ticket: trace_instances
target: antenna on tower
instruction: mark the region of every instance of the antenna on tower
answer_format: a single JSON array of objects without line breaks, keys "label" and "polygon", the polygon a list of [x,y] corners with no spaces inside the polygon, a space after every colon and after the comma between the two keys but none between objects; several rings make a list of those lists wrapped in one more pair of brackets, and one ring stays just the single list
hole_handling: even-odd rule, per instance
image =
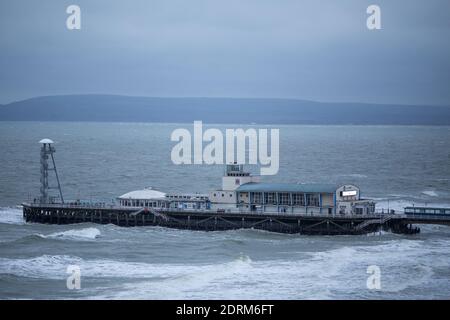
[{"label": "antenna on tower", "polygon": [[[40,199],[40,203],[50,203],[49,190],[54,188],[49,187],[49,176],[48,171],[54,171],[55,173],[57,184],[57,188],[59,191],[59,195],[62,203],[64,203],[62,192],[58,175],[53,154],[55,152],[55,148],[51,145],[55,142],[49,139],[43,139],[38,143],[42,144],[41,151],[41,157],[40,161],[41,169],[41,179],[40,177],[41,186],[40,190],[41,194]],[[48,160],[50,155],[52,161],[53,167],[49,167]]]}]

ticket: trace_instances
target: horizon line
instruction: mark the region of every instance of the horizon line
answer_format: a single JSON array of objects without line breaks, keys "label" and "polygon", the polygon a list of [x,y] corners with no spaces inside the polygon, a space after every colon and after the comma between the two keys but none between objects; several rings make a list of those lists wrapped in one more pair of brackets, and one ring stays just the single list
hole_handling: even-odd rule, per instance
[{"label": "horizon line", "polygon": [[450,107],[450,104],[416,104],[394,103],[368,102],[354,101],[356,102],[342,101],[327,101],[315,100],[291,97],[252,97],[248,96],[244,97],[222,96],[156,96],[134,95],[123,94],[101,93],[73,93],[71,94],[65,94],[43,95],[20,99],[5,103],[1,103],[0,106],[7,106],[12,104],[40,98],[63,97],[86,96],[102,96],[117,97],[138,98],[161,99],[219,99],[242,100],[274,100],[295,101],[299,101],[323,104],[353,104],[376,105],[384,106],[388,105],[395,106],[403,106],[407,107],[412,106],[422,107],[426,106],[431,107]]}]

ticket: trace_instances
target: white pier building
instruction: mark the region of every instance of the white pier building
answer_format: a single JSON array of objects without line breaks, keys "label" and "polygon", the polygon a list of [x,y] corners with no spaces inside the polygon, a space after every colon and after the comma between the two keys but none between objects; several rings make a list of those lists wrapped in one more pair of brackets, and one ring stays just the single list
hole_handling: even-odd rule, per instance
[{"label": "white pier building", "polygon": [[151,188],[129,192],[117,198],[120,206],[129,207],[136,207],[159,208],[181,210],[211,210],[217,212],[234,212],[273,213],[315,215],[367,215],[375,213],[375,201],[368,199],[361,199],[360,190],[356,185],[348,184],[339,186],[326,184],[260,183],[260,176],[254,176],[244,170],[243,165],[233,164],[226,166],[226,171],[222,179],[222,189],[210,191],[209,195],[203,194],[184,194],[172,193],[168,194]]},{"label": "white pier building", "polygon": [[277,183],[260,183],[259,176],[253,176],[249,173],[244,171],[242,165],[227,165],[226,173],[222,180],[222,189],[210,192],[211,209],[228,212],[236,211],[245,212],[276,213],[291,213],[313,215],[317,214],[362,215],[375,213],[375,202],[369,199],[361,199],[360,190],[357,186],[349,184],[340,186],[323,184],[299,184]]}]

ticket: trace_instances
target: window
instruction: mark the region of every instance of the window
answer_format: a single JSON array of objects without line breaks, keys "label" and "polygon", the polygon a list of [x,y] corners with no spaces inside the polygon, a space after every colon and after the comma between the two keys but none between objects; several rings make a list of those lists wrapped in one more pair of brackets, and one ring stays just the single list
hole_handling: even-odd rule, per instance
[{"label": "window", "polygon": [[253,203],[261,204],[262,202],[262,194],[260,192],[256,192],[254,193],[253,194]]},{"label": "window", "polygon": [[275,193],[271,192],[267,193],[265,193],[265,203],[268,204],[276,204],[276,200]]},{"label": "window", "polygon": [[355,209],[355,214],[363,214],[363,208],[355,208],[354,211]]},{"label": "window", "polygon": [[293,193],[292,198],[293,196],[293,205],[300,206],[305,206],[305,201],[304,194],[302,193]]},{"label": "window", "polygon": [[319,207],[319,198],[318,194],[307,194],[306,197],[306,205],[312,207]]},{"label": "window", "polygon": [[289,200],[289,193],[279,193],[279,203],[283,205],[288,205],[290,201]]}]

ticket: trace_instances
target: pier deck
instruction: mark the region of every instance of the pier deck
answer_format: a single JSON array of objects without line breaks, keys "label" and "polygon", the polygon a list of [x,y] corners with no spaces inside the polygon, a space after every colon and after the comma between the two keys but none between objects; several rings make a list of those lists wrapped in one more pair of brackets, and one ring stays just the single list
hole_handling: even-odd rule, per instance
[{"label": "pier deck", "polygon": [[435,224],[450,225],[450,217],[429,217],[421,215],[409,216],[401,214],[357,215],[348,216],[330,215],[315,215],[276,213],[272,214],[251,212],[218,212],[210,210],[191,210],[134,208],[109,205],[88,206],[55,204],[33,204],[23,203],[23,214],[25,221],[50,224],[68,224],[88,222],[103,224],[113,224],[126,227],[145,226],[159,226],[172,228],[209,231],[251,228],[282,233],[292,233],[326,235],[355,234],[362,234],[384,230],[399,233],[412,234],[421,231],[412,224]]}]

